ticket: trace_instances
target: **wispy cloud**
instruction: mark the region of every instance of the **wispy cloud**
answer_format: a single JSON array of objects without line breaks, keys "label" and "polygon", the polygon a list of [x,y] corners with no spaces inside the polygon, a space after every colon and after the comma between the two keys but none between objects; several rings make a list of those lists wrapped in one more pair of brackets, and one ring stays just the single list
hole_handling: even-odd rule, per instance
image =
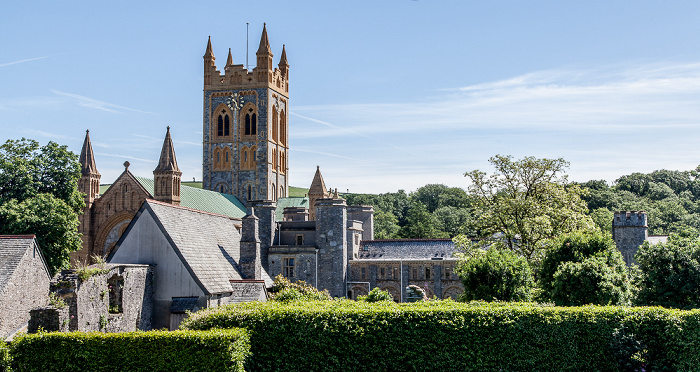
[{"label": "wispy cloud", "polygon": [[154,113],[140,110],[114,104],[98,100],[84,96],[76,94],[64,92],[56,90],[52,90],[53,93],[60,96],[69,98],[78,104],[79,106],[91,108],[114,113],[119,113],[123,111],[128,111],[141,113],[146,114],[157,115]]},{"label": "wispy cloud", "polygon": [[51,56],[40,56],[42,57],[38,57],[32,58],[19,60],[11,62],[5,63],[0,64],[0,68],[3,67],[19,64],[33,61],[43,59],[50,57]]},{"label": "wispy cloud", "polygon": [[128,159],[142,162],[151,163],[157,163],[157,160],[141,158],[130,156],[118,154],[104,153],[97,153],[95,154],[101,156],[110,157],[124,159]]}]

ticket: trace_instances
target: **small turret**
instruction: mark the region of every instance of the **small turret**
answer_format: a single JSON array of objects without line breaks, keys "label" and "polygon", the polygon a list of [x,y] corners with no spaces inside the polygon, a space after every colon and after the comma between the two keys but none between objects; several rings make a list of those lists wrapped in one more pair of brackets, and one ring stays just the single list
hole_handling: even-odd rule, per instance
[{"label": "small turret", "polygon": [[178,205],[180,204],[181,177],[182,173],[178,167],[168,125],[158,165],[153,172],[154,176],[154,197],[156,200]]},{"label": "small turret", "polygon": [[283,48],[279,64],[278,66],[280,71],[282,75],[285,79],[288,79],[289,67],[287,59],[285,45],[283,45]]},{"label": "small turret", "polygon": [[233,60],[231,50],[231,48],[229,48],[229,50],[226,64],[226,68],[228,68],[233,65]]},{"label": "small turret", "polygon": [[323,199],[331,197],[331,194],[327,190],[322,176],[320,171],[320,167],[317,165],[317,169],[308,193],[309,201],[309,220],[316,220],[316,211],[315,202],[319,199]]},{"label": "small turret", "polygon": [[212,50],[211,37],[209,36],[205,53],[203,57],[204,61],[204,84],[207,85],[211,80],[213,74],[216,70],[215,61],[215,57]]},{"label": "small turret", "polygon": [[264,25],[258,51],[256,52],[257,60],[257,64],[254,70],[256,72],[256,76],[259,82],[272,82],[273,62],[273,55],[270,46],[266,29],[266,23]]}]

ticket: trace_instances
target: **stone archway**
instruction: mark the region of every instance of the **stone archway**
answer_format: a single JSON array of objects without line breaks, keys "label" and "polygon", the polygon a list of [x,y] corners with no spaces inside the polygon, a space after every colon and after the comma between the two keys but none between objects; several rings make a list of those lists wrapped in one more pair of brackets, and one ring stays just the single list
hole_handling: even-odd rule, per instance
[{"label": "stone archway", "polygon": [[121,236],[124,232],[136,213],[126,212],[121,212],[116,214],[103,224],[100,228],[95,240],[95,244],[93,248],[93,254],[106,258],[111,252]]},{"label": "stone archway", "polygon": [[464,292],[463,288],[456,286],[450,286],[443,291],[442,299],[445,299],[450,298],[454,300],[457,300],[462,293]]},{"label": "stone archway", "polygon": [[396,287],[391,285],[387,285],[380,288],[381,290],[389,292],[392,295],[394,302],[400,302],[401,298],[400,290]]}]

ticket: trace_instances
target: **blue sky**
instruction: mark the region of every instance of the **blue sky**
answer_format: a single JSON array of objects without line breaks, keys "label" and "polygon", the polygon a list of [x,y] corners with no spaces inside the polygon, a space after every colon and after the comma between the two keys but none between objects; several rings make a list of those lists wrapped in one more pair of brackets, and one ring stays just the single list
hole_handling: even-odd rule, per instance
[{"label": "blue sky", "polygon": [[209,34],[220,70],[231,47],[235,63],[245,63],[246,22],[250,23],[250,68],[265,21],[276,62],[285,43],[290,66],[290,185],[308,187],[318,164],[329,187],[358,192],[410,191],[431,182],[467,188],[464,172],[475,169],[489,170],[487,159],[495,154],[564,158],[572,164],[568,171],[571,180],[605,179],[611,181],[625,174],[663,169],[688,170],[700,165],[700,2],[604,1],[497,1],[385,0],[381,1],[233,1],[205,4],[180,1],[117,2],[65,1],[6,2],[0,8],[0,141],[29,137],[44,143],[52,139],[79,153],[86,128],[90,132],[102,181],[109,184],[123,171],[122,162],[129,160],[133,174],[150,177],[156,165],[166,126],[170,126],[183,179],[201,179],[202,59]]}]

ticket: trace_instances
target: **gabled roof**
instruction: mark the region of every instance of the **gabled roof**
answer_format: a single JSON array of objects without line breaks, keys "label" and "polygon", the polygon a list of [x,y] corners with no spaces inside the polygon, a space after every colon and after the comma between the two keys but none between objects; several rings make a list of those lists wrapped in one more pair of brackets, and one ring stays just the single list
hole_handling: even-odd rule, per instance
[{"label": "gabled roof", "polygon": [[50,279],[49,271],[43,256],[38,248],[36,244],[34,235],[0,235],[0,293],[4,292],[6,286],[9,281],[17,269],[22,259],[27,252],[36,248],[38,255],[46,269],[46,276]]},{"label": "gabled roof", "polygon": [[326,186],[320,171],[320,167],[318,165],[312,183],[309,189],[309,195],[318,195],[329,196]]},{"label": "gabled roof", "polygon": [[395,240],[378,240],[362,241],[357,259],[396,260],[431,260],[448,259],[452,258],[456,250],[452,239],[399,239]]},{"label": "gabled roof", "polygon": [[[230,280],[242,280],[235,259],[239,257],[240,247],[239,237],[235,232],[237,228],[238,222],[226,216],[201,211],[148,199],[143,205],[121,238],[108,260],[116,253],[131,229],[136,224],[143,213],[150,213],[175,252],[192,277],[206,294],[228,293],[232,290]],[[264,277],[271,283],[269,276],[265,272]]]}]

